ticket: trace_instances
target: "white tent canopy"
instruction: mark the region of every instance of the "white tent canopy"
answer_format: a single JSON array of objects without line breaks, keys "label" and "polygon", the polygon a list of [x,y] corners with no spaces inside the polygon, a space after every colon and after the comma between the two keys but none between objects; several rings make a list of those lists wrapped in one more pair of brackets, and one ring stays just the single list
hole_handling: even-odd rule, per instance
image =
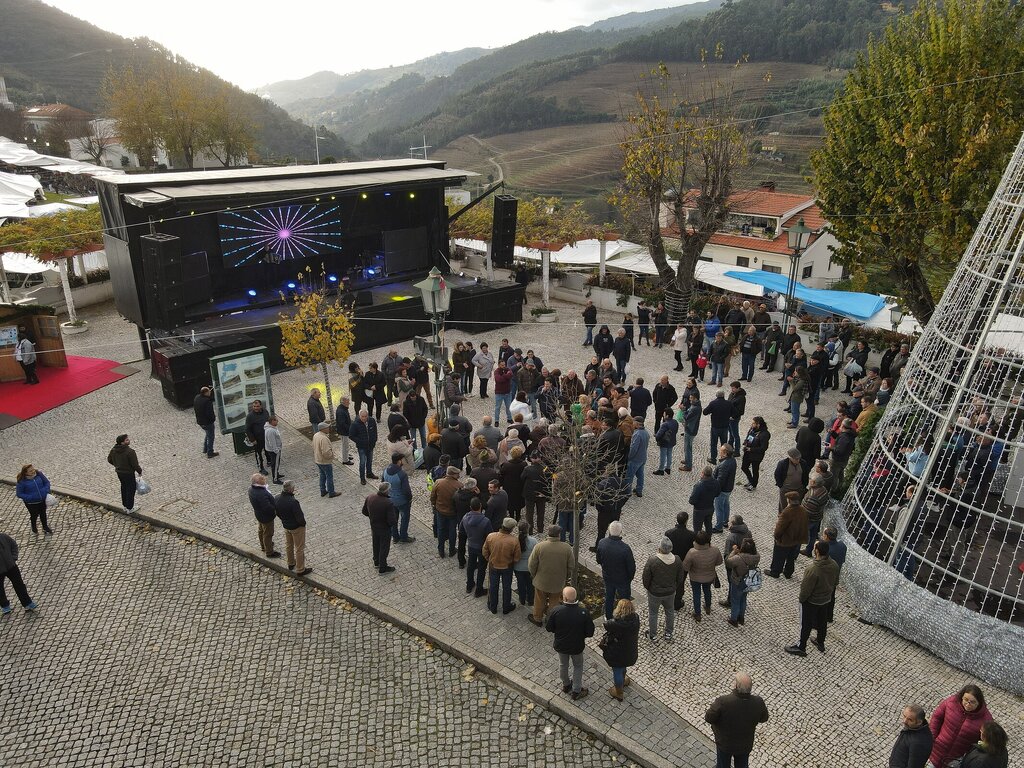
[{"label": "white tent canopy", "polygon": [[41,191],[41,183],[30,175],[4,173],[0,171],[0,204],[24,204],[29,201],[35,199],[37,190]]},{"label": "white tent canopy", "polygon": [[48,271],[58,271],[54,265],[49,265],[27,254],[7,252],[0,255],[5,270],[12,273],[25,274],[39,274]]}]

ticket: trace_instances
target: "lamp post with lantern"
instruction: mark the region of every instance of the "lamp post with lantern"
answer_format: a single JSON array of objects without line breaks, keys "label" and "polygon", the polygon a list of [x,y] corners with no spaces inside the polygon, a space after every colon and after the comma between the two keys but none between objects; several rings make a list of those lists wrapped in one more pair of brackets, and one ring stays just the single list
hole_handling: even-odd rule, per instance
[{"label": "lamp post with lantern", "polygon": [[890,308],[890,318],[893,332],[897,332],[905,314],[903,309],[897,304]]},{"label": "lamp post with lantern", "polygon": [[788,246],[792,252],[790,256],[790,271],[785,300],[785,309],[783,323],[783,333],[787,333],[792,318],[794,314],[795,300],[795,289],[800,258],[807,245],[811,231],[805,224],[802,217],[796,225],[787,230]]},{"label": "lamp post with lantern", "polygon": [[[444,329],[444,320],[450,306],[451,290],[443,274],[434,266],[424,280],[413,285],[420,290],[425,312],[431,319],[434,348],[439,354],[443,346],[441,342]],[[442,362],[435,357],[432,361],[435,374],[435,396],[440,423],[444,423],[447,416],[442,397]]]}]

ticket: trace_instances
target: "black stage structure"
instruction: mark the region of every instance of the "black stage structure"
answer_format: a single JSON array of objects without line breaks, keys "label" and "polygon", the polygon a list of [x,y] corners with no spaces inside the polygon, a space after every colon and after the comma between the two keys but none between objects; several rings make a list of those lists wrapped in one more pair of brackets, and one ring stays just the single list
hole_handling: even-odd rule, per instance
[{"label": "black stage structure", "polygon": [[[449,274],[448,214],[444,189],[462,184],[470,173],[445,167],[444,161],[410,159],[336,164],[98,177],[96,181],[105,231],[104,238],[117,309],[150,341],[154,374],[162,380],[165,396],[181,407],[190,404],[199,386],[207,382],[209,357],[244,348],[266,345],[274,371],[285,368],[280,352],[279,314],[288,312],[297,274],[326,275],[327,285],[355,303],[355,352],[430,333],[418,290],[412,286],[434,266]],[[480,331],[522,321],[523,286],[508,281],[482,282],[449,275],[453,292],[448,324]]]}]

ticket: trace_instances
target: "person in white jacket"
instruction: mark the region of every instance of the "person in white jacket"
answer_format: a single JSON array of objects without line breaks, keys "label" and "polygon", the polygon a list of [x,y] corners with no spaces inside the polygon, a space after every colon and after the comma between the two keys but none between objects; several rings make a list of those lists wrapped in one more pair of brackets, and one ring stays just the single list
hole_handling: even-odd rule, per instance
[{"label": "person in white jacket", "polygon": [[480,380],[480,398],[488,398],[487,389],[488,383],[492,375],[495,364],[495,360],[486,343],[481,343],[478,352],[473,356],[471,361],[477,371],[477,374]]},{"label": "person in white jacket", "polygon": [[682,360],[688,349],[688,332],[684,324],[679,323],[676,329],[671,340],[676,364],[675,371],[679,371],[683,370]]},{"label": "person in white jacket", "polygon": [[278,427],[278,418],[273,414],[264,426],[265,440],[265,452],[273,483],[278,484],[283,484],[282,478],[283,476],[280,472],[281,454],[283,443],[282,437]]}]

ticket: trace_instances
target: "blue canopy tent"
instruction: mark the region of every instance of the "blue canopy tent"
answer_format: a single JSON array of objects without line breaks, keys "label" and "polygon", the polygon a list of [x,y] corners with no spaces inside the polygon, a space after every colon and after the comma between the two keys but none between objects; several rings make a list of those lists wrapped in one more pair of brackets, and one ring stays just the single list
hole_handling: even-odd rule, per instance
[{"label": "blue canopy tent", "polygon": [[[809,307],[866,322],[886,305],[882,297],[872,294],[808,288],[797,282],[794,291],[795,297]],[[784,275],[762,271],[727,271],[724,276],[759,285],[783,295],[787,295],[789,288],[789,279]]]}]

